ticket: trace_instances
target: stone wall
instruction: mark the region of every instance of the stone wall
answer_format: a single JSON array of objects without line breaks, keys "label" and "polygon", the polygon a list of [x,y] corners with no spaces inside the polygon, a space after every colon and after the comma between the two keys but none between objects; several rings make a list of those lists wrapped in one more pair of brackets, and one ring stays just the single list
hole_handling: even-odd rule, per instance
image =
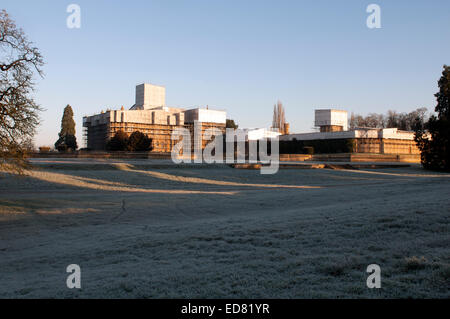
[{"label": "stone wall", "polygon": [[[151,124],[147,124],[128,122],[110,122],[106,124],[91,126],[87,126],[87,139],[88,143],[87,147],[92,150],[106,150],[106,144],[117,132],[121,130],[130,135],[135,131],[139,131],[145,134],[152,139],[153,152],[171,152],[173,147],[178,142],[171,140],[172,133],[177,128],[187,128],[191,133],[191,140],[193,144],[194,124],[176,125],[172,121],[172,125]],[[209,123],[202,123],[201,129],[202,137],[206,129],[214,127],[218,128],[223,134],[225,131],[225,124]],[[204,140],[202,139],[202,150],[209,141]]]},{"label": "stone wall", "polygon": [[355,144],[354,153],[363,153],[386,154],[421,154],[414,140],[387,139],[383,138],[355,138]]}]

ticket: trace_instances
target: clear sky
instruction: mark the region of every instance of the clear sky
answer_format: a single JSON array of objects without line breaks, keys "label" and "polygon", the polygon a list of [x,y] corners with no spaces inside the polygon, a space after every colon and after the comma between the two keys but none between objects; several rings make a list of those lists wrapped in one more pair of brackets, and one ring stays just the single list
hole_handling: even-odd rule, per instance
[{"label": "clear sky", "polygon": [[[240,0],[164,0],[158,1],[64,0],[2,0],[0,7],[5,9],[45,56],[45,78],[37,81],[36,100],[47,110],[41,114],[43,120],[35,140],[37,146],[51,145],[56,141],[64,106],[69,103],[74,109],[78,140],[81,147],[82,117],[110,108],[131,107],[134,103],[135,85],[146,82],[165,86],[167,106],[182,107],[208,106],[223,109],[242,127],[267,127],[271,125],[273,105],[279,98],[285,106],[286,116],[293,132],[309,132],[313,125],[314,109],[332,107],[362,114],[373,112],[383,113],[390,109],[409,111],[419,107],[434,108],[437,83],[443,64],[450,64],[450,0],[419,1],[301,0],[286,1]],[[70,29],[66,27],[67,7],[71,2],[81,6],[81,29]],[[381,8],[381,29],[368,29],[366,6],[376,2]]]}]

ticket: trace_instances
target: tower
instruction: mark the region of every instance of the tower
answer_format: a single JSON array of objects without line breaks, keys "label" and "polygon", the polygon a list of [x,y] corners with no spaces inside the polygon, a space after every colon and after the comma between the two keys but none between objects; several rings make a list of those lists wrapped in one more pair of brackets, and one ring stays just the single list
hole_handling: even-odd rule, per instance
[{"label": "tower", "polygon": [[348,118],[347,111],[338,110],[330,109],[319,109],[315,111],[315,126],[320,128],[320,132],[326,132],[347,131],[348,129]]},{"label": "tower", "polygon": [[130,110],[141,110],[150,109],[158,107],[165,107],[165,87],[151,84],[144,83],[136,86],[136,94],[135,105]]}]

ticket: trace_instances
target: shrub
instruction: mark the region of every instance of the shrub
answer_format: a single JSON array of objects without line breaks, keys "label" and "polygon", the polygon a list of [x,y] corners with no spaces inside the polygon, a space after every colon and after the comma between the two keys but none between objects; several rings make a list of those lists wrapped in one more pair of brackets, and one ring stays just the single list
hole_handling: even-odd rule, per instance
[{"label": "shrub", "polygon": [[106,147],[110,151],[120,151],[143,152],[152,150],[152,139],[148,137],[144,134],[138,131],[133,132],[129,137],[126,132],[120,130],[115,133],[114,137],[109,140]]},{"label": "shrub", "polygon": [[130,151],[136,151],[140,152],[149,151],[152,149],[152,139],[151,139],[144,134],[138,131],[134,131],[130,136],[128,140],[127,149]]},{"label": "shrub", "polygon": [[235,123],[233,119],[226,119],[226,128],[238,129],[238,125],[236,124]]},{"label": "shrub", "polygon": [[78,148],[76,140],[76,136],[67,134],[65,135],[60,137],[56,143],[55,142],[55,147],[59,152],[63,152],[74,151]]},{"label": "shrub", "polygon": [[106,146],[107,150],[112,151],[123,151],[127,150],[128,142],[128,136],[124,131],[120,130],[115,133],[114,137],[109,140]]}]

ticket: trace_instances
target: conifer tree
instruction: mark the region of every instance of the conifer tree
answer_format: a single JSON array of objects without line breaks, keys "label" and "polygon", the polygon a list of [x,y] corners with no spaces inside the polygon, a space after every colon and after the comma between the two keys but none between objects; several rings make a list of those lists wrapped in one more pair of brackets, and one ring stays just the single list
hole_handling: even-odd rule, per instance
[{"label": "conifer tree", "polygon": [[437,101],[437,105],[435,109],[437,116],[431,116],[429,120],[423,125],[416,125],[415,130],[416,132],[415,139],[421,152],[421,161],[424,168],[429,169],[450,171],[450,67],[445,65],[441,77],[438,82],[439,92],[435,94]]},{"label": "conifer tree", "polygon": [[64,109],[63,117],[61,123],[61,130],[59,134],[59,138],[60,137],[67,135],[71,135],[75,136],[76,133],[75,128],[75,121],[73,120],[73,116],[74,114],[71,106],[67,105]]},{"label": "conifer tree", "polygon": [[72,152],[78,148],[75,134],[76,134],[75,126],[75,122],[73,119],[73,111],[71,106],[67,105],[64,109],[64,111],[61,123],[61,130],[59,134],[59,140],[55,143],[55,147],[58,151],[63,152],[71,150]]}]

